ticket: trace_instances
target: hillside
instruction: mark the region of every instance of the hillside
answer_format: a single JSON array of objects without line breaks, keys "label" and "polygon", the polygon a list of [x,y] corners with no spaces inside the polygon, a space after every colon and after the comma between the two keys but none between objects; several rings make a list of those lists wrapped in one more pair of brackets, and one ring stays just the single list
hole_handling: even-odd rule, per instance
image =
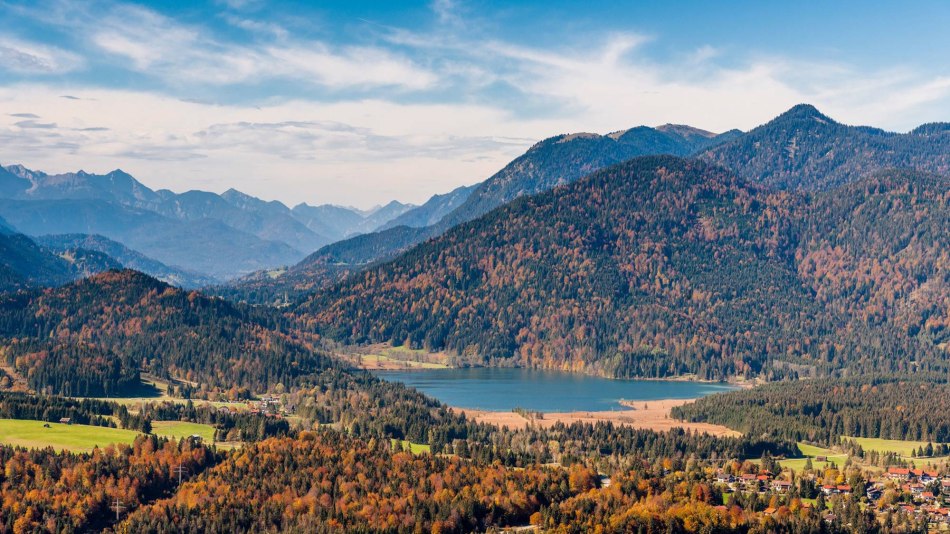
[{"label": "hillside", "polygon": [[[138,370],[193,384],[188,389],[198,391],[261,390],[299,375],[311,373],[329,365],[329,360],[292,334],[279,316],[267,310],[237,307],[225,301],[178,289],[135,271],[111,271],[57,288],[0,297],[0,335],[6,342],[3,357],[29,380],[32,387],[62,394],[115,394],[137,385]],[[79,368],[99,378],[88,382],[99,389],[80,390],[74,371]]]},{"label": "hillside", "polygon": [[826,373],[849,367],[902,370],[912,358],[921,366],[944,365],[938,346],[946,339],[946,231],[946,179],[896,172],[818,197],[768,192],[716,167],[671,157],[647,157],[615,166],[548,193],[518,200],[417,247],[393,261],[354,275],[303,303],[299,310],[311,327],[330,336],[358,343],[383,341],[454,352],[460,363],[560,368],[622,376],[664,376],[693,373],[708,379],[763,371],[772,376]]},{"label": "hillside", "polygon": [[890,168],[907,168],[943,174],[950,172],[950,125],[939,123],[924,125],[906,134],[893,133],[874,128],[849,126],[834,121],[812,106],[803,104],[796,106],[773,120],[731,141],[704,151],[699,157],[704,160],[733,170],[747,180],[783,189],[827,190],[874,172]]},{"label": "hillside", "polygon": [[877,329],[892,324],[902,335],[918,338],[930,345],[946,346],[950,339],[950,195],[950,177],[910,171],[881,171],[835,190],[816,195],[805,224],[797,257],[800,276],[815,293],[817,302],[840,316],[849,318],[853,328]]},{"label": "hillside", "polygon": [[[392,262],[367,270],[316,296],[299,309],[322,332],[356,342],[390,341],[453,351],[472,363],[563,368],[619,375],[664,376],[694,372],[708,379],[759,368],[772,343],[791,345],[795,326],[809,323],[816,313],[807,289],[799,283],[791,262],[788,223],[776,215],[786,207],[721,170],[671,157],[651,157],[632,160],[546,194],[521,199],[416,248]],[[816,347],[803,346],[789,355],[797,358]]]}]

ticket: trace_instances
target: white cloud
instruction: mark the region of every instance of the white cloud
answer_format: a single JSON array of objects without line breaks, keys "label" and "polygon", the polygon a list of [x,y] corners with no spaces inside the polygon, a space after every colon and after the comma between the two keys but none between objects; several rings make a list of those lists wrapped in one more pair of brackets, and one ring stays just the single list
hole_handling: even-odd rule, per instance
[{"label": "white cloud", "polygon": [[[683,123],[715,131],[753,128],[797,103],[810,102],[840,121],[906,131],[921,122],[941,119],[936,110],[950,111],[950,78],[926,75],[903,66],[862,71],[845,64],[805,58],[755,56],[707,45],[673,54],[661,63],[650,47],[664,37],[630,33],[569,35],[556,45],[536,46],[495,38],[490,28],[452,0],[432,3],[436,28],[425,32],[371,25],[357,39],[331,44],[310,35],[302,36],[272,22],[224,13],[224,22],[254,33],[254,38],[239,44],[221,39],[207,28],[184,24],[145,8],[120,4],[96,4],[102,15],[64,1],[41,13],[49,24],[93,29],[75,34],[106,61],[164,82],[161,90],[108,90],[81,83],[25,84],[0,88],[0,161],[20,161],[47,171],[124,168],[155,187],[226,189],[233,186],[264,198],[367,206],[394,198],[420,203],[430,195],[487,178],[537,140],[560,133],[581,131],[608,132],[642,124]],[[39,73],[80,68],[83,60],[57,49],[0,39],[0,64],[10,63],[4,45],[27,58],[15,60]],[[182,100],[171,95],[212,94],[236,87],[257,87],[259,96],[245,104],[222,105]],[[301,93],[300,87],[330,89],[336,100],[279,99],[279,81]]]},{"label": "white cloud", "polygon": [[233,187],[264,198],[296,202],[329,202],[367,206],[397,198],[420,203],[431,195],[484,179],[535,142],[537,131],[560,131],[567,124],[538,120],[522,120],[499,108],[460,104],[399,104],[378,100],[331,103],[292,101],[266,106],[225,106],[182,101],[151,93],[74,88],[68,90],[80,100],[59,98],[62,91],[22,84],[0,89],[0,112],[38,113],[37,125],[57,121],[57,129],[45,129],[16,124],[25,118],[0,115],[0,163],[18,162],[54,173],[78,169],[105,171],[119,166],[151,186],[183,190],[200,187],[220,191]]},{"label": "white cloud", "polygon": [[61,74],[81,68],[84,64],[83,59],[76,54],[51,46],[23,41],[7,37],[0,37],[0,67],[19,74],[38,74],[42,75]]}]

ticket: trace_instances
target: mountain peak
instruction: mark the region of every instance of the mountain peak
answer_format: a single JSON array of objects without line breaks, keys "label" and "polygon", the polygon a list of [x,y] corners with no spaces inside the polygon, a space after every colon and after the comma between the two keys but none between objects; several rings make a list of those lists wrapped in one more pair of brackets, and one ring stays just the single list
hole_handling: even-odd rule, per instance
[{"label": "mountain peak", "polygon": [[784,113],[775,118],[772,122],[775,123],[792,121],[811,120],[824,123],[836,123],[833,119],[821,113],[815,106],[808,104],[799,104],[794,106]]},{"label": "mountain peak", "polygon": [[687,125],[675,124],[668,123],[655,128],[657,131],[675,134],[688,139],[698,137],[710,139],[716,136],[717,134],[702,129]]}]

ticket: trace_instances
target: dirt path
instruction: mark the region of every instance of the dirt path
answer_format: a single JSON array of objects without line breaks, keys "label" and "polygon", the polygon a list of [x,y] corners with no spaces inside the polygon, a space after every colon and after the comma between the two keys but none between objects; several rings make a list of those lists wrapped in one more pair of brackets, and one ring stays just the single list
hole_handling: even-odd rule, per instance
[{"label": "dirt path", "polygon": [[675,420],[670,417],[671,408],[690,402],[695,399],[666,399],[650,401],[623,402],[628,409],[612,411],[588,412],[544,413],[543,418],[530,420],[514,412],[498,412],[457,408],[452,408],[477,421],[512,428],[525,428],[530,423],[546,427],[552,426],[559,421],[568,424],[579,422],[593,423],[600,421],[610,421],[616,424],[659,431],[665,431],[674,428],[681,428],[708,433],[717,436],[737,436],[741,434],[724,426],[708,423],[692,423]]}]

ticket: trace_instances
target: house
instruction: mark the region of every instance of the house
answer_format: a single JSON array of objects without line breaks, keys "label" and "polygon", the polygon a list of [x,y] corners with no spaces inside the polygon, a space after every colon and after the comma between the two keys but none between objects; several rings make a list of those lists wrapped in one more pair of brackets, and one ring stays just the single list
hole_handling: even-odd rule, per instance
[{"label": "house", "polygon": [[920,494],[920,498],[926,502],[931,502],[935,500],[935,496],[933,492],[926,491],[921,493]]},{"label": "house", "polygon": [[910,469],[904,468],[890,467],[887,471],[888,478],[896,480],[906,480],[910,479],[911,475]]},{"label": "house", "polygon": [[922,494],[926,488],[923,484],[919,483],[915,483],[910,485],[909,485],[908,489],[912,495],[918,496]]},{"label": "house", "polygon": [[773,515],[776,513],[777,509],[773,507],[767,507],[764,511],[765,514],[768,515]]},{"label": "house", "polygon": [[920,475],[918,475],[919,480],[925,484],[933,481],[937,479],[940,475],[935,471],[929,471],[923,470]]},{"label": "house", "polygon": [[774,480],[771,484],[771,488],[773,491],[782,493],[787,492],[791,488],[792,484],[790,481],[782,480]]},{"label": "house", "polygon": [[838,493],[837,486],[833,485],[823,485],[821,489],[822,493],[827,496],[831,495],[836,494]]},{"label": "house", "polygon": [[67,425],[71,425],[71,418],[67,417],[65,417],[60,419],[59,418],[59,423]]},{"label": "house", "polygon": [[851,493],[852,489],[850,485],[839,485],[836,487],[837,493],[844,494],[846,495]]},{"label": "house", "polygon": [[735,477],[731,474],[722,471],[718,471],[716,477],[716,482],[720,483],[729,484],[733,483],[735,481]]},{"label": "house", "polygon": [[941,492],[946,495],[950,495],[950,479],[945,479],[941,481]]},{"label": "house", "polygon": [[189,440],[193,443],[195,444],[199,444],[203,441],[203,437],[197,434],[193,434],[189,436]]}]

